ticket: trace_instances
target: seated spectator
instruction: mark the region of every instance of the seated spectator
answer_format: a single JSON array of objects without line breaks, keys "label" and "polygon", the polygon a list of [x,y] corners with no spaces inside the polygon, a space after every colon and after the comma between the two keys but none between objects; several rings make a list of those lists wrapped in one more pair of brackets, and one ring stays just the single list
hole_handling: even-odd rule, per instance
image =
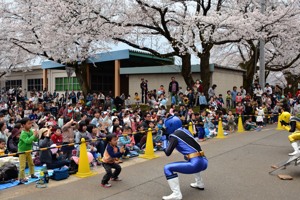
[{"label": "seated spectator", "polygon": [[15,119],[14,118],[10,118],[7,124],[7,128],[9,131],[10,133],[12,131],[15,125]]},{"label": "seated spectator", "polygon": [[6,123],[1,121],[0,122],[0,138],[4,139],[5,143],[7,143],[8,138],[6,128]]},{"label": "seated spectator", "polygon": [[135,101],[136,106],[140,106],[139,105],[141,101],[141,100],[137,92],[136,91],[134,99]]},{"label": "seated spectator", "polygon": [[6,147],[6,143],[4,139],[0,138],[0,156],[5,155],[7,152]]},{"label": "seated spectator", "polygon": [[[51,169],[58,168],[62,167],[66,165],[68,166],[69,164],[69,162],[65,160],[64,161],[58,153],[57,148],[53,148],[55,149],[49,149],[44,151],[40,151],[40,158],[41,164],[45,164],[47,165],[47,169]],[[40,136],[39,142],[39,146],[40,148],[44,148],[51,147],[52,144],[53,146],[53,142],[50,139],[51,132],[51,128],[43,128],[39,130],[39,138]]]},{"label": "seated spectator", "polygon": [[250,117],[245,121],[244,126],[245,130],[248,131],[256,130],[257,126],[255,122],[252,122],[252,117]]},{"label": "seated spectator", "polygon": [[123,133],[124,135],[128,135],[129,139],[130,139],[130,143],[125,145],[127,146],[126,147],[131,151],[135,151],[140,152],[140,148],[136,145],[134,137],[132,133],[132,129],[129,127],[124,127]]},{"label": "seated spectator", "polygon": [[51,135],[51,139],[54,144],[60,145],[62,144],[63,136],[62,138],[61,128],[57,126],[53,128],[54,133]]},{"label": "seated spectator", "polygon": [[80,122],[79,124],[78,131],[76,131],[75,136],[75,143],[80,143],[81,139],[81,138],[85,137],[83,138],[88,138],[88,140],[91,140],[92,139],[90,134],[87,130],[87,126],[85,122]]},{"label": "seated spectator", "polygon": [[20,131],[21,125],[20,123],[17,123],[12,131],[12,133],[8,138],[7,144],[7,148],[10,153],[17,153],[18,151],[18,146],[21,130]]}]

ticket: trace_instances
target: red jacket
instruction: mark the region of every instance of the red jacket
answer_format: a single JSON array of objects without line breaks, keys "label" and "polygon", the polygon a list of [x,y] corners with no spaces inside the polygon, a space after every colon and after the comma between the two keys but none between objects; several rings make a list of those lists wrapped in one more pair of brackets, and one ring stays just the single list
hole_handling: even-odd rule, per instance
[{"label": "red jacket", "polygon": [[54,144],[62,144],[62,140],[63,140],[62,134],[58,136],[56,134],[52,134],[51,139],[52,140]]}]

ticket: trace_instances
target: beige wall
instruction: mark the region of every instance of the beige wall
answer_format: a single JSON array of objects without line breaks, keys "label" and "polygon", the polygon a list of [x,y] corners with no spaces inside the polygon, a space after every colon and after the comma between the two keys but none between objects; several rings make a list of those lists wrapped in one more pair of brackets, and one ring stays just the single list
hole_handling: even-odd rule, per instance
[{"label": "beige wall", "polygon": [[[171,77],[174,76],[177,81],[184,91],[186,90],[186,85],[184,80],[180,74],[140,74],[136,75],[129,75],[129,94],[133,97],[135,92],[138,92],[141,96],[140,82],[141,84],[141,77],[148,81],[148,90],[158,89],[160,85],[164,85],[165,90],[168,91],[168,86],[171,80]],[[220,69],[216,69],[212,76],[212,84],[216,84],[217,86],[216,90],[216,94],[222,94],[224,99],[227,90],[232,90],[233,86],[237,86],[239,90],[239,88],[243,83],[243,74],[242,72],[227,70]],[[200,73],[193,73],[193,80],[200,79]],[[169,102],[170,104],[170,99]]]},{"label": "beige wall", "polygon": [[216,84],[217,86],[216,90],[215,90],[217,95],[222,94],[225,101],[226,91],[228,90],[232,90],[233,86],[236,86],[238,91],[240,91],[239,87],[243,85],[243,75],[242,73],[237,71],[233,71],[221,69],[217,69],[213,74],[212,79],[212,84]]}]

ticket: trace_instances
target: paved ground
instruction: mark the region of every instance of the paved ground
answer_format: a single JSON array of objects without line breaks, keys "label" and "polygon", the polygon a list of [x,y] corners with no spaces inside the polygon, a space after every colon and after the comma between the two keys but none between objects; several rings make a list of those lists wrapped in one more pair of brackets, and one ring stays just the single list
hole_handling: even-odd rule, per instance
[{"label": "paved ground", "polygon": [[[269,126],[259,132],[249,132],[240,134],[236,133],[229,136],[225,139],[212,139],[202,143],[202,146],[209,160],[209,165],[207,170],[203,174],[204,181],[206,186],[204,191],[193,189],[189,185],[195,178],[191,175],[179,175],[182,193],[185,200],[195,199],[228,200],[266,200],[299,199],[300,177],[300,168],[297,166],[291,166],[284,170],[279,170],[275,175],[269,175],[270,166],[288,158],[287,154],[292,151],[292,149],[287,139],[288,133],[284,131],[276,131],[274,126]],[[170,157],[166,157],[160,151],[160,157],[152,160],[147,160],[136,158],[126,161],[122,164],[123,168],[121,175],[122,182],[112,183],[112,188],[106,189],[99,186],[100,181],[103,175],[103,168],[97,168],[98,175],[92,177],[80,179],[73,176],[66,180],[57,182],[51,181],[48,188],[44,189],[35,188],[34,184],[28,185],[24,185],[1,191],[0,196],[1,199],[21,199],[19,200],[39,199],[76,200],[74,199],[107,200],[125,200],[129,199],[140,200],[150,200],[161,199],[162,195],[167,195],[171,193],[163,173],[163,166],[167,163],[174,161],[182,160],[182,156],[176,152]],[[279,179],[276,174],[286,174],[290,175],[295,179],[290,181],[284,181]]]}]

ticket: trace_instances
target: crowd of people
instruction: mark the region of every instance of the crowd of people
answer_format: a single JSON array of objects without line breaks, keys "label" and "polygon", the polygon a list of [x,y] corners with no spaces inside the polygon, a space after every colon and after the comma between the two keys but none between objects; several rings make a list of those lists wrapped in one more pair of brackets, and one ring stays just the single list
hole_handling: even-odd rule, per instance
[{"label": "crowd of people", "polygon": [[[147,140],[147,130],[151,127],[155,150],[162,150],[166,148],[167,136],[163,130],[164,119],[171,115],[178,116],[184,126],[192,122],[194,137],[200,141],[216,136],[218,127],[218,119],[222,118],[225,130],[233,133],[236,129],[238,115],[242,116],[245,130],[256,130],[270,123],[277,123],[280,110],[288,111],[295,115],[300,114],[300,90],[293,96],[289,93],[283,96],[279,86],[271,87],[268,83],[263,89],[256,81],[253,85],[252,96],[240,85],[239,91],[235,85],[232,90],[228,90],[225,99],[221,95],[216,95],[217,84],[212,86],[204,95],[201,81],[197,80],[194,85],[183,90],[173,76],[167,92],[162,84],[158,90],[148,90],[147,80],[141,79],[141,91],[136,91],[134,100],[130,100],[130,95],[122,95],[114,97],[110,91],[105,96],[102,92],[84,95],[80,92],[67,91],[63,93],[44,91],[40,92],[32,91],[29,96],[22,88],[11,89],[2,92],[0,99],[0,155],[25,151],[34,148],[52,147],[56,145],[75,143],[74,146],[64,146],[57,151],[52,150],[42,151],[38,155],[41,163],[51,169],[68,164],[74,155],[79,155],[79,144],[82,138],[91,142],[87,143],[88,150],[93,156],[94,162],[100,165],[108,142],[104,139],[109,134],[115,135],[117,139],[117,145],[119,149],[124,148],[123,156],[116,162],[121,162],[129,156],[142,154]],[[19,155],[20,163],[20,180],[25,182],[24,171],[26,160],[32,171],[33,161],[30,154]],[[107,184],[106,179],[103,184]]]}]

